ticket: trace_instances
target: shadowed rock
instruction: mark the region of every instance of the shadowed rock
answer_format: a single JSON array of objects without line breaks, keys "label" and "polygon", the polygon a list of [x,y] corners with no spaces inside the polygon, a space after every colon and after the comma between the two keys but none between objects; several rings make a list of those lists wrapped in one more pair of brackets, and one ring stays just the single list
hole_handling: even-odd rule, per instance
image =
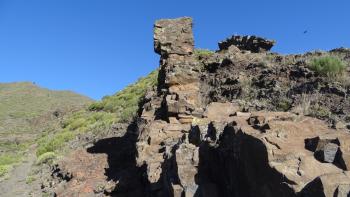
[{"label": "shadowed rock", "polygon": [[222,50],[227,50],[230,46],[234,45],[235,46],[241,50],[245,50],[250,51],[256,53],[268,51],[272,48],[276,41],[272,40],[268,40],[260,37],[254,36],[238,36],[235,35],[230,38],[226,39],[226,40],[219,43],[219,49]]}]

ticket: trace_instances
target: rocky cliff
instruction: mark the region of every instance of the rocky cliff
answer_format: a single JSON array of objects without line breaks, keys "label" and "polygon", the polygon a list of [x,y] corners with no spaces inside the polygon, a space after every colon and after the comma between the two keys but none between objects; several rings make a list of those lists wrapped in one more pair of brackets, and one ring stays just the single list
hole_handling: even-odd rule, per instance
[{"label": "rocky cliff", "polygon": [[89,153],[107,153],[107,162],[89,169],[106,170],[104,176],[99,177],[99,187],[91,183],[86,184],[90,179],[67,167],[72,157],[56,168],[56,177],[66,177],[61,174],[69,174],[68,186],[55,192],[60,196],[70,196],[76,187],[83,188],[78,191],[98,195],[125,196],[173,196],[178,197],[201,196],[215,197],[223,196],[246,197],[263,196],[267,197],[292,196],[350,196],[350,145],[349,124],[350,100],[347,96],[350,92],[348,83],[340,80],[331,80],[308,68],[308,59],[332,54],[337,56],[347,63],[350,59],[350,51],[346,49],[338,49],[327,52],[315,52],[302,55],[281,55],[269,52],[275,42],[254,36],[234,36],[220,43],[218,52],[201,52],[194,49],[191,18],[173,19],[156,21],[154,28],[154,51],[160,55],[160,66],[157,87],[149,90],[140,106],[138,117],[129,126],[124,136],[102,140],[88,149]]}]

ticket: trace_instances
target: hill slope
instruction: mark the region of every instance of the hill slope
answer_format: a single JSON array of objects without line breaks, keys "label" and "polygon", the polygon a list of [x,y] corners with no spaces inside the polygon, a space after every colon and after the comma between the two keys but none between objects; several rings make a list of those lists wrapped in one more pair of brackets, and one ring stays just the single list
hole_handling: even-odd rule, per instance
[{"label": "hill slope", "polygon": [[41,88],[31,83],[25,82],[21,82],[19,83],[0,83],[0,102],[0,133],[5,133],[12,132],[10,133],[28,132],[28,127],[31,123],[30,120],[37,118],[46,113],[55,111],[56,110],[63,110],[73,108],[78,108],[93,101],[88,98],[69,91],[54,91]]},{"label": "hill slope", "polygon": [[8,172],[14,163],[20,161],[24,151],[27,151],[27,149],[44,129],[52,127],[59,122],[59,120],[64,114],[81,108],[92,102],[92,100],[84,96],[68,91],[54,91],[38,87],[34,84],[27,82],[20,82],[18,83],[0,83],[0,177]]}]

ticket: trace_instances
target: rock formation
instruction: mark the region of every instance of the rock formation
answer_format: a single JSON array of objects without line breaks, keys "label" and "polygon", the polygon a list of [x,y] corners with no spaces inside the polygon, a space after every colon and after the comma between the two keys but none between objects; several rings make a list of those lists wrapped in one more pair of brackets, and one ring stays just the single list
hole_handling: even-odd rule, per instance
[{"label": "rock formation", "polygon": [[[219,44],[220,51],[203,55],[197,54],[194,48],[191,17],[157,21],[154,28],[154,51],[160,55],[160,68],[157,87],[146,94],[132,128],[126,133],[136,138],[126,142],[131,147],[120,150],[120,146],[115,148],[114,156],[109,164],[119,166],[112,172],[115,185],[114,190],[103,191],[105,194],[117,196],[132,196],[217,197],[222,196],[245,197],[318,196],[337,197],[350,195],[350,136],[348,132],[350,116],[350,101],[346,96],[350,91],[349,87],[345,87],[338,83],[324,80],[306,67],[306,58],[310,56],[318,56],[318,53],[284,56],[268,52],[275,42],[263,38],[234,36]],[[336,50],[331,53],[341,53],[345,60],[350,60],[350,52],[346,50]]]},{"label": "rock formation", "polygon": [[[350,183],[349,174],[347,170],[350,163],[349,151],[350,135],[343,130],[330,129],[323,121],[287,112],[241,112],[242,108],[235,101],[242,89],[234,90],[235,86],[244,76],[225,80],[225,76],[241,72],[238,59],[248,55],[247,50],[255,53],[268,51],[275,42],[256,37],[243,37],[235,36],[219,44],[220,50],[226,50],[225,59],[215,64],[215,57],[208,59],[208,67],[215,67],[208,73],[201,72],[200,63],[193,54],[192,22],[190,18],[177,19],[157,21],[155,27],[155,51],[161,55],[159,83],[158,89],[144,105],[139,128],[139,135],[137,145],[137,166],[147,166],[146,174],[149,185],[149,196],[264,196],[268,197],[275,196],[344,196],[349,195]],[[220,70],[231,66],[230,74]],[[275,84],[261,84],[262,88]],[[288,73],[277,73],[281,75]]]},{"label": "rock formation", "polygon": [[264,52],[268,51],[272,48],[275,43],[275,41],[262,38],[254,36],[243,36],[235,35],[230,38],[226,39],[226,40],[219,43],[219,49],[222,50],[226,50],[232,45],[236,46],[237,47],[241,50],[245,50],[254,52],[255,53]]}]

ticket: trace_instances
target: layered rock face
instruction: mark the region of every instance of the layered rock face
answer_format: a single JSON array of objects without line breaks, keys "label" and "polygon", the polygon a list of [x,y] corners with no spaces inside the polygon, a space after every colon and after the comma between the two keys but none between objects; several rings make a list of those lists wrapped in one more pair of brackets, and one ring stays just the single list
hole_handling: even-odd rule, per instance
[{"label": "layered rock face", "polygon": [[[271,48],[275,42],[256,37],[233,37],[220,44],[220,51],[207,57],[198,57],[194,52],[194,44],[192,32],[192,20],[188,18],[157,21],[155,25],[155,51],[161,55],[158,87],[156,91],[150,91],[146,96],[138,122],[137,156],[136,165],[146,169],[143,175],[146,181],[144,195],[153,196],[211,196],[267,196],[348,196],[350,188],[350,175],[348,171],[350,163],[350,137],[345,128],[330,129],[327,122],[295,113],[258,111],[267,108],[268,104],[260,109],[258,104],[245,106],[239,102],[244,94],[252,93],[242,88],[243,81],[249,78],[250,71],[256,76],[262,74],[255,86],[261,85],[256,98],[277,98],[281,92],[272,91],[283,85],[288,84],[290,76],[306,75],[303,79],[296,81],[296,85],[303,83],[314,74],[307,70],[296,70],[296,67],[285,67],[278,72],[270,68],[261,69],[262,65],[255,64],[252,59],[262,57],[253,53],[265,52]],[[280,61],[291,57],[273,56]]]},{"label": "layered rock face", "polygon": [[[192,121],[196,117],[201,117],[203,112],[200,91],[200,80],[195,59],[193,55],[194,46],[192,32],[192,20],[189,18],[181,18],[179,19],[157,21],[155,27],[155,51],[161,55],[161,64],[158,90],[144,106],[144,110],[141,116],[145,120],[143,125],[139,126],[140,130],[140,135],[137,144],[138,156],[137,161],[138,165],[146,165],[148,180],[150,184],[150,191],[152,196],[170,196],[174,195],[181,196],[183,192],[195,192],[196,186],[195,179],[196,169],[191,160],[195,158],[195,147],[187,143],[182,145],[181,141],[186,140],[186,131],[190,130]],[[182,155],[181,151],[187,151],[186,155]],[[186,191],[184,187],[188,188]]]}]

